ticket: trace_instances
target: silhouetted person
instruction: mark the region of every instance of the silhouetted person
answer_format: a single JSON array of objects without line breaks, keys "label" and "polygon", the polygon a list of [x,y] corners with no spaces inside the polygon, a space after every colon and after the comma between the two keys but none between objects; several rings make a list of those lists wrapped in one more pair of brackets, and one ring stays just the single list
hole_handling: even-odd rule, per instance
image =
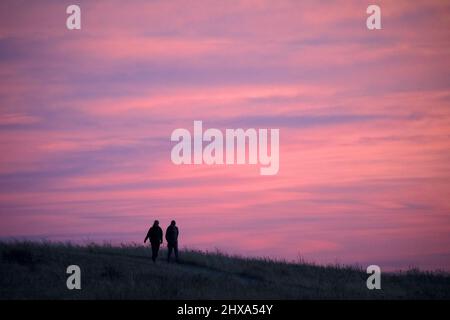
[{"label": "silhouetted person", "polygon": [[150,242],[152,250],[152,258],[153,262],[156,262],[156,258],[157,258],[160,246],[161,243],[162,245],[163,239],[163,234],[162,230],[159,226],[159,221],[155,220],[153,225],[149,230],[144,240],[145,244],[148,238]]},{"label": "silhouetted person", "polygon": [[170,262],[170,258],[172,253],[172,251],[174,251],[176,262],[178,262],[178,239],[179,231],[175,221],[173,220],[172,220],[166,231],[166,239],[168,247],[168,252],[167,261]]}]

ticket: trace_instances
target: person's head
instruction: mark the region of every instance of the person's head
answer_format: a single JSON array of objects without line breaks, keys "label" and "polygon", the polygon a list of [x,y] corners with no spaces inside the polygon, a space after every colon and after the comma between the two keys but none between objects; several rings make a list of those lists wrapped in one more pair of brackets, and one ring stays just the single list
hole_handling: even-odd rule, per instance
[{"label": "person's head", "polygon": [[159,225],[159,221],[157,220],[155,220],[153,224],[153,226],[158,226]]},{"label": "person's head", "polygon": [[172,220],[171,222],[171,226],[175,226],[176,224],[175,220]]}]

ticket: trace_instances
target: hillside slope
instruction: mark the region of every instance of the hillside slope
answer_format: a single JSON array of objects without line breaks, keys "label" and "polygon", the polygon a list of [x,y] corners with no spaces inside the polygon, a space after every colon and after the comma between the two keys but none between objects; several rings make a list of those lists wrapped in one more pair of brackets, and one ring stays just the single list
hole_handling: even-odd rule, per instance
[{"label": "hillside slope", "polygon": [[[434,299],[450,299],[450,275],[443,273],[424,273],[416,271],[382,275],[382,290],[367,290],[366,285],[367,273],[356,268],[336,266],[319,266],[308,264],[296,264],[279,262],[263,259],[250,259],[228,256],[218,253],[207,253],[185,250],[181,252],[181,262],[168,264],[164,261],[165,251],[161,251],[161,257],[155,265],[151,260],[149,248],[140,246],[124,246],[120,247],[94,245],[78,246],[67,244],[17,242],[13,243],[0,243],[0,299],[403,299],[407,298]],[[66,286],[67,275],[66,268],[70,265],[78,265],[81,269],[81,290],[68,290]]]}]

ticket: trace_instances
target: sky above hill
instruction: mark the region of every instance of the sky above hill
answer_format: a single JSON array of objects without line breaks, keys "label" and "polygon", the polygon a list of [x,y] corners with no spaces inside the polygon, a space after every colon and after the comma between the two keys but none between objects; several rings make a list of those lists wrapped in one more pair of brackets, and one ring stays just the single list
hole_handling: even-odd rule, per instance
[{"label": "sky above hill", "polygon": [[[343,263],[376,264],[388,270],[415,266],[427,269],[450,269],[450,2],[441,1],[378,1],[382,11],[382,30],[368,31],[365,1],[80,1],[82,30],[66,30],[66,3],[61,1],[0,1],[0,237],[81,241],[141,242],[154,219],[159,219],[164,228],[173,219],[178,220],[181,246],[294,260],[300,257],[319,263]],[[192,130],[193,120],[202,120],[204,128],[280,128],[280,166],[277,176],[261,176],[255,165],[174,165],[170,159],[172,131],[178,127]]]}]

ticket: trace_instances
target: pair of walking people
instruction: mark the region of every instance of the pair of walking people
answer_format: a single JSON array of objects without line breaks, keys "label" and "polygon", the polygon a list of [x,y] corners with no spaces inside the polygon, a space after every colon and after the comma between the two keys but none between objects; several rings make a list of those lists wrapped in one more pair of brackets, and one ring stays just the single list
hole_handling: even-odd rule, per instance
[{"label": "pair of walking people", "polygon": [[[153,262],[156,262],[160,246],[163,242],[163,231],[159,225],[159,221],[155,220],[152,227],[149,229],[144,241],[145,244],[148,239],[151,245],[152,251],[152,258]],[[172,220],[170,225],[167,227],[165,236],[167,243],[168,250],[167,261],[170,262],[170,258],[173,250],[175,257],[177,263],[178,261],[178,242],[179,230],[174,220]]]}]

